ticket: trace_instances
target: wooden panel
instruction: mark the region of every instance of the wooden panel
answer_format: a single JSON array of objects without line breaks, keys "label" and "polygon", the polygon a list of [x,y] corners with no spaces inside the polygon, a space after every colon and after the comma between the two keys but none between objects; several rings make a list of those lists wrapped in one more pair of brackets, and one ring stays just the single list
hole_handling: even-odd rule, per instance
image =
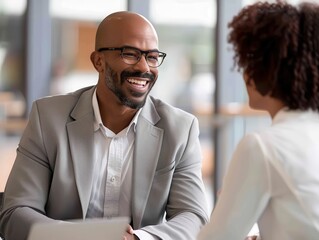
[{"label": "wooden panel", "polygon": [[16,137],[8,137],[2,136],[0,135],[0,163],[0,192],[3,192],[10,172],[16,156],[16,150],[20,136]]},{"label": "wooden panel", "polygon": [[93,50],[94,52],[95,42],[95,36],[97,28],[97,25],[96,25],[92,23],[85,23],[79,22],[78,27],[78,41],[76,53],[75,66],[76,70],[85,71],[95,71],[95,70],[90,60],[90,55]]}]

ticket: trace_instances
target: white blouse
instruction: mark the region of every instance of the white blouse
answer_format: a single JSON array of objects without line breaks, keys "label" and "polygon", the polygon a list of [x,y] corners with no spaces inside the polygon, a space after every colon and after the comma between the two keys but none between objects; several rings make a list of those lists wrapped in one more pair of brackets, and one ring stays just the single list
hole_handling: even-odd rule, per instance
[{"label": "white blouse", "polygon": [[319,113],[312,111],[296,111],[280,110],[274,118],[271,126],[260,132],[247,135],[241,141],[235,151],[224,180],[220,196],[211,216],[211,221],[202,229],[197,240],[219,239],[226,240],[244,240],[250,230],[257,221],[262,240],[319,239]]}]

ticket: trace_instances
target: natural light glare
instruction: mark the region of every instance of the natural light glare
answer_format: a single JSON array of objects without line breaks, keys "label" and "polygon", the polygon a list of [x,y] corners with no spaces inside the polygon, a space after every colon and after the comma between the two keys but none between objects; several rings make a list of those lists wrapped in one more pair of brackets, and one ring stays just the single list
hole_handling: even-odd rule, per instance
[{"label": "natural light glare", "polygon": [[126,2],[128,1],[122,0],[111,1],[91,0],[50,0],[50,11],[52,16],[66,18],[84,20],[101,20],[107,15],[113,12],[121,10],[127,10]]},{"label": "natural light glare", "polygon": [[[259,1],[260,0],[242,0],[244,6],[251,4],[252,4]],[[298,4],[302,2],[305,2],[305,0],[288,0],[285,2],[292,4]],[[261,2],[267,2],[274,3],[277,1],[275,0],[265,0]],[[319,2],[319,0],[309,0],[312,2]]]},{"label": "natural light glare", "polygon": [[209,0],[155,0],[151,0],[150,6],[151,18],[156,24],[167,24],[174,25],[178,24],[185,25],[202,25],[211,27],[215,26],[216,22],[216,5],[215,1]]},{"label": "natural light glare", "polygon": [[27,0],[2,0],[0,3],[0,7],[1,11],[6,13],[7,14],[20,15],[24,12],[26,8],[26,4]]}]

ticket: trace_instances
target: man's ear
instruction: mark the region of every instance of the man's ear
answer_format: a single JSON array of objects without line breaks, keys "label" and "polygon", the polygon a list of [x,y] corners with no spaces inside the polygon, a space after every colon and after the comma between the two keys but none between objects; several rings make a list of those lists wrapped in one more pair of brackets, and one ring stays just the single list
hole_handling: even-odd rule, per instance
[{"label": "man's ear", "polygon": [[100,52],[95,51],[91,53],[90,58],[91,61],[94,67],[98,72],[102,72],[104,69],[103,59],[102,58],[100,54],[98,53]]}]

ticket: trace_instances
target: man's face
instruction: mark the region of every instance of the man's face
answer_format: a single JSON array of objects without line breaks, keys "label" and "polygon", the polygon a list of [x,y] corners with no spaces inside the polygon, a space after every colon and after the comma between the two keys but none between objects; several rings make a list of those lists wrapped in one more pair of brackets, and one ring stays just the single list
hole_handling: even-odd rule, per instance
[{"label": "man's face", "polygon": [[106,74],[105,75],[105,84],[107,88],[113,92],[122,105],[124,105],[133,109],[138,109],[144,106],[145,101],[147,96],[154,85],[158,75],[157,69],[151,69],[148,71],[142,70],[145,68],[149,68],[146,63],[144,56],[142,58],[136,65],[140,65],[143,67],[135,66],[131,66],[124,63],[122,59],[113,62],[118,63],[113,69],[111,66],[112,64],[105,63]]},{"label": "man's face", "polygon": [[[121,50],[107,51],[100,52],[104,60],[103,67],[104,69],[100,76],[103,87],[114,93],[115,101],[125,106],[135,109],[141,108],[144,104],[147,96],[156,82],[158,75],[158,68],[149,66],[147,62],[144,53],[134,65],[129,61],[124,61],[121,54]],[[133,16],[123,16],[123,18],[120,17],[111,19],[105,26],[100,36],[97,49],[106,48],[119,48],[134,49],[144,51],[154,51],[158,50],[158,39],[154,28],[147,22],[139,17]],[[154,58],[150,58],[151,62]],[[114,99],[110,96],[110,100]],[[131,56],[129,51],[129,55],[124,56]]]}]

